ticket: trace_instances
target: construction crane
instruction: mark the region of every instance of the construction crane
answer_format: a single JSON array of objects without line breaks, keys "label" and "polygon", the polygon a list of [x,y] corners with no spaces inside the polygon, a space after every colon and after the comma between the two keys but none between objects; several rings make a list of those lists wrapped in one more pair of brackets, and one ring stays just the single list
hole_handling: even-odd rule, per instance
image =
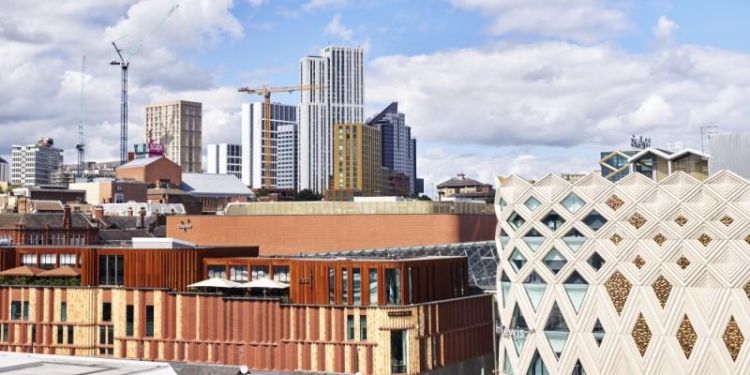
[{"label": "construction crane", "polygon": [[153,35],[179,7],[179,4],[175,4],[168,12],[164,18],[153,28],[151,32],[144,36],[134,48],[130,50],[128,56],[123,56],[125,50],[117,46],[115,41],[111,42],[119,59],[111,61],[110,65],[121,66],[121,113],[120,120],[121,124],[120,131],[120,163],[123,164],[127,161],[127,143],[128,115],[128,70],[132,58],[136,56],[142,49],[144,41]]},{"label": "construction crane", "polygon": [[298,91],[309,91],[322,88],[322,86],[310,85],[299,85],[297,86],[289,86],[271,87],[265,86],[250,88],[252,87],[243,87],[238,89],[238,92],[242,92],[253,95],[260,95],[264,97],[264,106],[265,118],[262,135],[262,162],[263,168],[261,188],[269,190],[274,188],[272,172],[271,174],[273,164],[271,126],[271,93],[283,92],[292,93]]},{"label": "construction crane", "polygon": [[83,55],[81,63],[81,72],[80,95],[80,116],[78,128],[78,141],[76,145],[76,149],[78,154],[78,164],[77,177],[83,178],[85,166],[84,167],[85,151],[85,142],[83,129],[85,112],[84,111],[84,100],[85,78],[86,55]]}]

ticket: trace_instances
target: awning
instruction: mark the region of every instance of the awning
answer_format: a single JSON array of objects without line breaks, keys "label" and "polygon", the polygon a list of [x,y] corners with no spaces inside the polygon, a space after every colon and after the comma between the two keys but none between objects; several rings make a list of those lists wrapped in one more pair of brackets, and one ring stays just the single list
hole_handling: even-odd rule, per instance
[{"label": "awning", "polygon": [[189,288],[242,288],[243,284],[233,281],[222,278],[215,277],[217,278],[212,278],[208,279],[192,284],[188,285]]},{"label": "awning", "polygon": [[56,268],[51,270],[43,271],[35,276],[42,277],[79,277],[81,274],[81,269],[77,267],[63,266],[64,267]]},{"label": "awning", "polygon": [[289,284],[288,284],[267,278],[263,278],[244,283],[240,286],[246,288],[271,289],[284,289],[289,288]]},{"label": "awning", "polygon": [[45,271],[37,267],[24,265],[24,266],[17,267],[0,272],[0,276],[23,277],[31,277],[36,276],[41,273]]}]

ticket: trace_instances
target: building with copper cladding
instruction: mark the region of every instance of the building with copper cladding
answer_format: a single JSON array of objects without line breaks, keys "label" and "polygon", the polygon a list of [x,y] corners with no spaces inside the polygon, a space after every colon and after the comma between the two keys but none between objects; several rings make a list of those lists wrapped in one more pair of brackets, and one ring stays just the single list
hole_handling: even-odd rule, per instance
[{"label": "building with copper cladding", "polygon": [[302,252],[355,250],[377,248],[427,245],[491,240],[495,237],[496,218],[491,204],[456,202],[411,201],[365,202],[293,202],[229,203],[222,216],[206,216],[198,215],[167,218],[167,236],[202,245],[248,245],[259,246],[261,254],[298,254]]},{"label": "building with copper cladding", "polygon": [[[191,247],[177,241],[171,245],[138,241],[134,248],[60,247],[0,247],[0,319],[0,350],[9,351],[248,366],[254,370],[277,371],[312,371],[330,373],[398,374],[492,373],[494,366],[493,296],[468,289],[468,267],[466,257],[431,257],[404,259],[290,258],[257,258],[257,247]],[[288,284],[288,288],[269,297],[234,289],[224,293],[187,291],[187,285],[209,276],[244,281],[267,278]],[[80,281],[74,286],[57,286],[50,274]]]}]

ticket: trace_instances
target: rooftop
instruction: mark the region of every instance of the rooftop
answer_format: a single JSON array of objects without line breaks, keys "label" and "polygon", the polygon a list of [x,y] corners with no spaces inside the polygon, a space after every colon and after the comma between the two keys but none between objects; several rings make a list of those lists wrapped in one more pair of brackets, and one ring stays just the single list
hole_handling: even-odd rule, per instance
[{"label": "rooftop", "polygon": [[[64,213],[36,213],[34,214],[0,214],[0,229],[15,229],[16,225],[23,225],[28,229],[63,228]],[[74,228],[87,228],[96,226],[96,224],[90,221],[87,216],[79,212],[73,212],[71,215],[71,226]]]},{"label": "rooftop", "polygon": [[0,352],[0,374],[15,375],[50,374],[82,375],[86,374],[109,375],[125,375],[129,374],[168,375],[177,374],[168,363],[149,362],[126,360],[120,360],[88,357],[32,354],[22,353]]},{"label": "rooftop", "polygon": [[183,173],[182,180],[181,189],[187,193],[193,195],[243,195],[250,196],[254,193],[246,186],[235,175],[227,174],[213,174],[191,173]]},{"label": "rooftop", "polygon": [[140,167],[148,165],[154,163],[154,162],[164,158],[166,157],[161,156],[163,157],[143,158],[139,159],[135,159],[124,164],[119,166],[118,168],[127,168]]},{"label": "rooftop", "polygon": [[443,188],[462,187],[477,186],[481,186],[488,185],[473,179],[466,178],[464,174],[460,173],[455,177],[445,181],[437,185],[437,188]]},{"label": "rooftop", "polygon": [[290,215],[399,215],[412,214],[416,215],[435,214],[465,214],[494,215],[494,207],[490,204],[467,202],[437,202],[413,200],[408,201],[364,202],[334,202],[326,201],[304,202],[237,202],[229,203],[225,209],[224,214],[228,216]]}]

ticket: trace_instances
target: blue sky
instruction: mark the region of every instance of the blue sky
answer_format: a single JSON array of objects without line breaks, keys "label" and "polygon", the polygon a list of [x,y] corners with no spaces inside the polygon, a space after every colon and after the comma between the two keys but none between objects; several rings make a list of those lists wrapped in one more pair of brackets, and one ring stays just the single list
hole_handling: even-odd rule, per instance
[{"label": "blue sky", "polygon": [[[235,92],[238,86],[262,84],[281,85],[298,83],[298,59],[329,44],[364,46],[367,50],[366,83],[367,114],[372,115],[391,100],[398,100],[419,142],[418,168],[428,187],[460,172],[491,183],[495,175],[515,173],[534,179],[547,173],[588,172],[596,169],[599,150],[626,147],[630,134],[645,134],[659,147],[699,147],[699,126],[713,123],[723,131],[746,131],[750,114],[750,23],[746,22],[750,1],[592,0],[180,0],[181,9],[145,42],[143,52],[133,60],[131,71],[130,143],[143,140],[142,107],[151,102],[179,98],[204,102],[204,143],[236,142],[240,133],[240,103],[252,100]],[[53,136],[66,151],[66,161],[74,161],[75,126],[79,120],[80,55],[86,54],[89,62],[86,74],[86,129],[91,160],[114,160],[118,137],[119,73],[107,64],[111,55],[110,41],[121,37],[125,46],[145,34],[161,19],[174,0],[80,0],[41,12],[43,1],[8,0],[4,17],[0,17],[0,134],[0,155],[8,155],[10,143],[29,143],[42,136]],[[275,99],[293,104],[298,97],[284,94]]]}]

